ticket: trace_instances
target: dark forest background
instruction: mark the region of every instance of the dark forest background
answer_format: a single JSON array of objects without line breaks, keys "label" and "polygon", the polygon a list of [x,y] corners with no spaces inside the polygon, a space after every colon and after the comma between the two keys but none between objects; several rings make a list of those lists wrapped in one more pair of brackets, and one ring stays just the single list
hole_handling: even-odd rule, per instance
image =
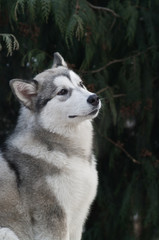
[{"label": "dark forest background", "polygon": [[83,240],[159,240],[159,234],[159,111],[159,0],[153,0],[41,0],[0,0],[0,143],[2,143],[14,127],[17,118],[19,106],[12,94],[8,84],[9,80],[13,78],[21,78],[28,79],[52,65],[53,53],[57,51],[61,53],[70,67],[81,76],[89,90],[97,93],[102,98],[102,109],[99,116],[94,123],[96,140],[95,145],[95,150],[98,160],[99,182],[98,194],[84,231]]}]

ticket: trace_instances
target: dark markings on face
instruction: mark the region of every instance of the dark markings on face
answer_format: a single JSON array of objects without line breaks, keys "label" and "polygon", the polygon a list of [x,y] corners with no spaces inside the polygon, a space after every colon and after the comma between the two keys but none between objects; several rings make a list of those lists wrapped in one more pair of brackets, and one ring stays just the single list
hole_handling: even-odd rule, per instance
[{"label": "dark markings on face", "polygon": [[80,81],[78,85],[80,87],[84,89],[85,89],[85,87],[82,81]]},{"label": "dark markings on face", "polygon": [[[57,91],[57,87],[54,83],[54,79],[58,77],[65,77],[69,80],[71,81],[70,76],[68,72],[65,72],[61,74],[48,75],[48,79],[46,79],[46,82],[45,80],[42,86],[41,86],[38,94],[34,106],[35,104],[35,110],[36,112],[40,112],[46,105],[49,101],[53,99],[58,93]],[[70,97],[72,93],[72,89],[70,88],[66,88],[67,90],[67,94],[59,96],[59,101],[65,101]],[[65,87],[61,87],[61,89],[59,91],[63,89],[65,89]]]},{"label": "dark markings on face", "polygon": [[[72,83],[73,83],[71,79],[69,71],[65,68],[60,67],[59,70],[57,67],[56,71],[48,70],[47,71],[48,75],[47,78],[40,87],[39,92],[36,99],[35,100],[34,104],[34,108],[36,112],[40,112],[46,105],[49,101],[53,99],[58,93],[57,87],[54,83],[54,79],[58,77],[65,77]],[[72,94],[73,89],[65,87],[66,86],[61,86],[61,89],[58,90],[60,91],[63,89],[67,90],[67,93],[63,95],[59,95],[58,97],[59,101],[63,102],[70,98]],[[82,82],[82,81],[78,83],[78,86],[81,88],[85,88]]]},{"label": "dark markings on face", "polygon": [[56,87],[53,83],[49,82],[48,81],[47,86],[46,85],[45,87],[46,83],[44,83],[38,95],[37,96],[36,102],[35,104],[35,108],[37,112],[41,112],[40,111],[48,102],[49,101],[54,97],[55,97],[56,93]]},{"label": "dark markings on face", "polygon": [[59,96],[59,101],[63,102],[70,98],[72,94],[73,89],[71,88],[67,89],[69,88],[63,88],[61,89],[66,89],[67,91],[67,93],[63,95]]}]

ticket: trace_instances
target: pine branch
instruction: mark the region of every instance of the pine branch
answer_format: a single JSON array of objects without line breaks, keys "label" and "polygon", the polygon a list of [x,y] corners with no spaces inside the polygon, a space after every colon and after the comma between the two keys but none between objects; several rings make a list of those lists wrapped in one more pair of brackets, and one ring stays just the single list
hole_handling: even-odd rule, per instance
[{"label": "pine branch", "polygon": [[0,35],[5,43],[6,45],[6,46],[8,53],[6,54],[11,56],[14,50],[18,50],[19,48],[19,44],[16,38],[13,34],[3,33],[3,34],[1,33]]},{"label": "pine branch", "polygon": [[20,9],[24,15],[24,6],[26,2],[26,0],[17,0],[14,10],[14,13],[16,21],[18,20],[18,16],[16,15],[18,15],[19,7],[21,7],[21,9]]},{"label": "pine branch", "polygon": [[48,22],[49,15],[51,10],[51,1],[49,0],[50,1],[46,0],[42,0],[41,3],[42,16],[46,23]]},{"label": "pine branch", "polygon": [[106,11],[107,12],[111,13],[114,17],[119,18],[121,18],[119,17],[121,16],[116,13],[111,9],[104,7],[96,6],[92,4],[87,1],[88,5],[92,8],[98,10]]}]

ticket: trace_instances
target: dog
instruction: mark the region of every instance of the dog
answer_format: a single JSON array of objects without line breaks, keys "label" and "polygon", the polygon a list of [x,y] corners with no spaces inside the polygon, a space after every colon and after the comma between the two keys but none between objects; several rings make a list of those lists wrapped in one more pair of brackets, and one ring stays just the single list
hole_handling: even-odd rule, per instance
[{"label": "dog", "polygon": [[96,195],[98,182],[98,177],[96,167],[96,161],[92,149],[93,135],[92,120],[97,116],[101,106],[101,102],[98,96],[88,91],[84,85],[80,77],[73,71],[68,69],[67,65],[62,56],[58,53],[54,53],[54,59],[52,68],[48,69],[41,73],[31,80],[14,79],[10,81],[10,86],[14,94],[21,104],[20,112],[17,124],[13,133],[6,141],[6,145],[0,154],[0,240],[80,240],[82,236],[82,230],[89,212],[90,207]]}]

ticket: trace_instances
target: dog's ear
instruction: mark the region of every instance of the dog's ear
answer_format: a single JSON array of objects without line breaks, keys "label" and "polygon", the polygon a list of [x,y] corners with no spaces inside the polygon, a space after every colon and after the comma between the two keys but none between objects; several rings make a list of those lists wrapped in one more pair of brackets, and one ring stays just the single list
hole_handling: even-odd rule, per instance
[{"label": "dog's ear", "polygon": [[67,67],[67,63],[66,63],[61,55],[57,52],[55,52],[54,55],[53,66],[51,67],[55,68],[59,66],[62,66]]},{"label": "dog's ear", "polygon": [[9,83],[14,94],[18,99],[20,102],[24,104],[27,108],[32,109],[33,105],[33,101],[37,95],[38,84],[36,80],[32,80],[28,81],[20,79],[11,79]]}]

